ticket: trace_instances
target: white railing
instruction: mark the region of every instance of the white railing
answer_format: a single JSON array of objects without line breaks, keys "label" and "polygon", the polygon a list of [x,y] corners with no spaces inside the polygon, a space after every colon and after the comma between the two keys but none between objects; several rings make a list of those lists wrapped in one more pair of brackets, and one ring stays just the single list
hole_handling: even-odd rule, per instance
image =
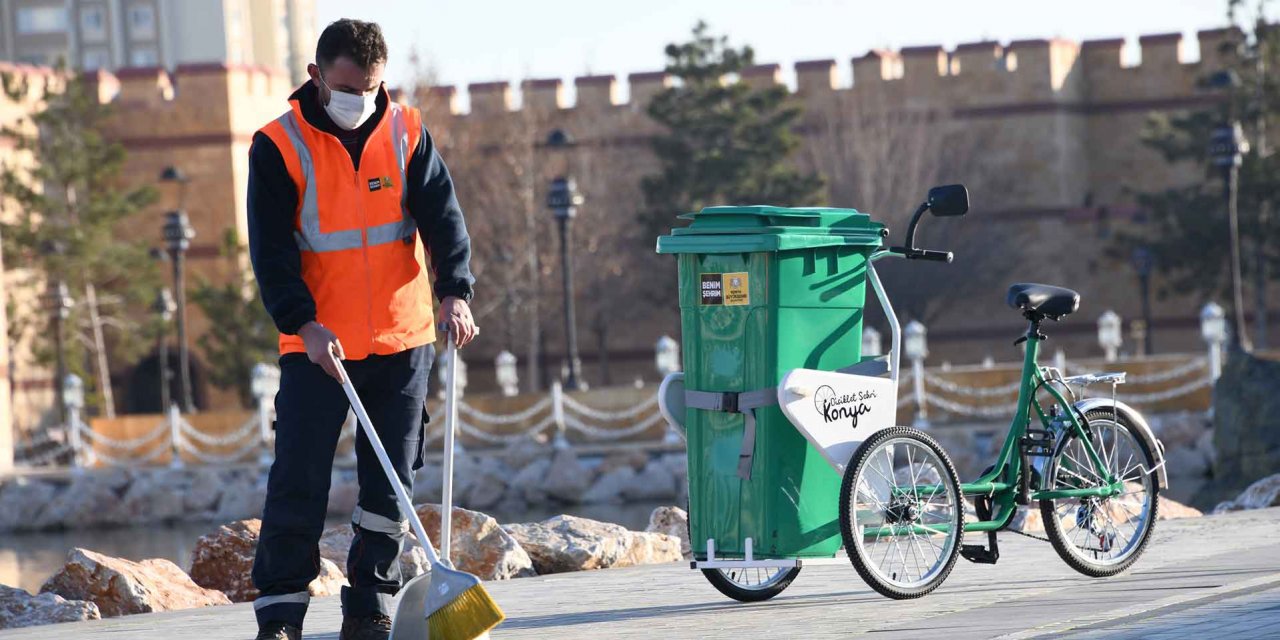
[{"label": "white railing", "polygon": [[[24,466],[81,465],[130,466],[161,463],[166,457],[174,467],[189,461],[205,464],[225,464],[257,461],[270,462],[274,443],[274,400],[279,378],[261,364],[254,371],[258,409],[244,424],[224,433],[211,433],[197,428],[174,407],[154,427],[140,435],[122,438],[95,431],[81,420],[78,406],[67,405],[69,428],[59,426],[15,444],[15,462]],[[491,413],[459,400],[458,432],[483,446],[504,446],[529,437],[550,438],[557,447],[568,447],[571,434],[576,442],[605,443],[632,440],[649,431],[658,431],[663,422],[656,393],[624,408],[600,408],[570,396],[555,383],[549,394],[512,413]],[[955,417],[1008,418],[1015,412],[1019,381],[985,386],[964,384],[961,372],[945,367],[929,370],[917,366],[900,377],[899,410],[914,408],[918,423],[925,424],[928,407]],[[1162,368],[1128,376],[1116,399],[1136,405],[1157,405],[1195,393],[1212,386],[1216,372],[1212,358],[1200,356]],[[354,460],[355,421],[349,417],[339,438],[340,462]],[[1068,360],[1059,352],[1054,363],[1066,372],[1077,373],[1095,369]],[[429,443],[443,437],[443,421],[435,420],[425,435]],[[1110,389],[1089,391],[1110,397]]]},{"label": "white railing", "polygon": [[[133,466],[163,463],[167,458],[171,466],[181,466],[189,461],[204,464],[230,464],[256,461],[269,462],[274,445],[274,395],[277,389],[263,387],[257,409],[243,424],[222,434],[200,430],[178,411],[176,405],[152,428],[141,435],[124,438],[109,436],[83,422],[76,407],[68,407],[70,429],[62,428],[39,434],[15,448],[15,462],[25,466],[71,465],[77,467],[99,466]],[[533,436],[549,436],[558,447],[570,446],[568,432],[576,433],[575,441],[608,442],[632,439],[662,424],[656,393],[629,407],[610,409],[595,407],[566,395],[557,383],[548,395],[521,410],[507,414],[489,413],[460,400],[458,432],[485,445],[502,446]],[[339,461],[354,461],[355,421],[349,416],[339,437]],[[425,436],[430,443],[443,437],[444,421],[435,419]]]}]

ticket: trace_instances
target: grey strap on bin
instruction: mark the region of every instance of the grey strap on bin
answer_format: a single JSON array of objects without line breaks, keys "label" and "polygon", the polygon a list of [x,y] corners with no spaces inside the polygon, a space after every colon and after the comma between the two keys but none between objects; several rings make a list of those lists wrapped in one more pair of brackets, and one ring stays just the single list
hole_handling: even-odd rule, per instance
[{"label": "grey strap on bin", "polygon": [[745,419],[744,433],[739,457],[738,476],[745,480],[750,480],[754,453],[756,429],[755,409],[778,404],[776,387],[743,392],[713,392],[689,390],[685,391],[686,408],[690,408],[743,414]]}]

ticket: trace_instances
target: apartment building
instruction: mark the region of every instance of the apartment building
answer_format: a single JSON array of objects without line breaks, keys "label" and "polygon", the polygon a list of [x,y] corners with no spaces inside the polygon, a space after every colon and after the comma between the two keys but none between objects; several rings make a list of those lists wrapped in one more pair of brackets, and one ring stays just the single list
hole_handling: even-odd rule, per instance
[{"label": "apartment building", "polygon": [[315,0],[0,0],[0,59],[34,65],[51,65],[61,60],[74,68],[112,70],[129,67],[163,67],[172,69],[181,64],[206,63],[254,65],[285,69],[295,84],[305,80],[305,69],[312,56],[316,35]]}]

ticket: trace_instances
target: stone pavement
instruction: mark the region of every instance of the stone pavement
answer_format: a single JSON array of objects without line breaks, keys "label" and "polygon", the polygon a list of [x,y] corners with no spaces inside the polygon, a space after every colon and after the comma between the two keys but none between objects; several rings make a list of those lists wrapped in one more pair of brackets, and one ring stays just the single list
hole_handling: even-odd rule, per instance
[{"label": "stone pavement", "polygon": [[[1045,543],[1006,533],[1001,535],[1002,558],[996,566],[976,565],[960,560],[948,581],[937,592],[917,601],[890,601],[867,589],[851,566],[807,566],[788,590],[772,601],[745,606],[722,597],[698,574],[678,564],[567,574],[494,583],[487,585],[510,617],[493,635],[494,640],[544,638],[610,638],[651,640],[671,638],[841,638],[862,635],[884,638],[944,637],[948,640],[1046,638],[1275,638],[1280,630],[1280,508],[1193,519],[1159,522],[1145,556],[1128,573],[1109,579],[1089,579],[1070,570]],[[253,638],[254,630],[250,605],[230,606],[0,632],[0,640],[15,638],[74,640],[177,638],[220,640]],[[313,601],[306,637],[335,640],[341,617],[336,597]]]}]

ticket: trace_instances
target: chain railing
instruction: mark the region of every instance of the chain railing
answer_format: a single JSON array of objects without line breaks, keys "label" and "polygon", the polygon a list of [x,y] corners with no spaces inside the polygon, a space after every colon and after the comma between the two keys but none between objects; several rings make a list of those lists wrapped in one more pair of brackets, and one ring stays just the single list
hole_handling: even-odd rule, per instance
[{"label": "chain railing", "polygon": [[[1021,381],[987,386],[966,385],[944,374],[925,371],[923,396],[925,404],[955,416],[984,418],[1009,417],[1016,411],[1016,397]],[[1214,374],[1209,357],[1195,357],[1181,364],[1152,372],[1127,375],[1123,389],[1155,387],[1186,379],[1184,383],[1168,388],[1136,392],[1117,392],[1114,396],[1117,400],[1131,404],[1152,406],[1180,399],[1213,386]],[[1095,371],[1099,368],[1065,361],[1062,368],[1073,374]],[[899,408],[909,407],[919,403],[906,391],[900,393]],[[1081,391],[1082,395],[1113,397],[1109,389],[1105,393],[1088,389]],[[904,390],[915,388],[905,377],[901,385]]]},{"label": "chain railing", "polygon": [[[259,365],[254,371],[258,408],[245,422],[223,432],[199,428],[174,408],[153,427],[137,436],[121,437],[95,430],[80,419],[79,406],[68,406],[68,427],[56,427],[15,443],[15,462],[21,465],[129,466],[170,463],[229,464],[255,461],[270,462],[273,445],[274,396],[278,388],[278,375],[270,365]],[[489,412],[459,399],[458,433],[481,446],[503,447],[526,438],[550,438],[558,447],[570,447],[570,438],[579,443],[604,443],[641,440],[650,431],[656,441],[671,441],[665,432],[656,392],[629,406],[605,409],[566,394],[556,383],[547,395],[512,413]],[[915,367],[903,373],[897,406],[900,411],[915,409],[918,423],[928,407],[951,416],[981,418],[1006,418],[1015,412],[1019,381],[990,385],[966,384],[963,376],[974,376],[946,368],[931,370]],[[1130,374],[1117,399],[1131,404],[1152,406],[1173,401],[1212,386],[1215,372],[1212,359],[1200,356],[1161,369],[1145,363],[1140,373]],[[355,421],[348,419],[339,438],[339,462],[354,460]],[[1091,369],[1057,355],[1055,363],[1069,374]],[[436,419],[424,434],[429,443],[442,439],[444,424]]]}]

